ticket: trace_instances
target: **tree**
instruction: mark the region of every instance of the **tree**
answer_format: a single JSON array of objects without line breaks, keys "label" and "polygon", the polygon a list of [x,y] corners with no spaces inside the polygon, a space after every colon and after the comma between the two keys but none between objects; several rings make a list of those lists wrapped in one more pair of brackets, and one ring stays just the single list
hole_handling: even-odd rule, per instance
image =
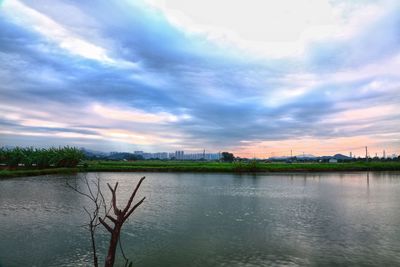
[{"label": "tree", "polygon": [[222,157],[222,161],[228,162],[232,162],[234,159],[234,154],[232,153],[227,152],[223,152],[221,153]]},{"label": "tree", "polygon": [[[104,267],[110,267],[114,266],[116,250],[119,243],[123,256],[125,259],[125,266],[128,266],[129,261],[123,252],[120,242],[120,236],[123,225],[132,214],[144,201],[146,197],[144,197],[135,204],[131,205],[145,177],[142,177],[137,184],[124,208],[120,210],[117,206],[117,192],[118,182],[112,187],[108,182],[107,185],[111,192],[111,202],[109,208],[108,208],[104,197],[100,187],[100,180],[97,176],[97,181],[90,184],[86,176],[84,179],[86,190],[84,191],[78,188],[74,187],[67,183],[68,186],[78,193],[88,198],[93,204],[94,208],[90,211],[84,208],[85,212],[88,214],[89,218],[87,225],[90,233],[93,256],[93,262],[95,267],[98,267],[98,261],[96,249],[95,233],[97,228],[100,224],[110,233],[110,241]],[[111,209],[115,216],[110,215]],[[114,224],[111,227],[110,223]]]},{"label": "tree", "polygon": [[0,164],[4,164],[6,163],[7,153],[5,148],[1,147],[0,148]]}]

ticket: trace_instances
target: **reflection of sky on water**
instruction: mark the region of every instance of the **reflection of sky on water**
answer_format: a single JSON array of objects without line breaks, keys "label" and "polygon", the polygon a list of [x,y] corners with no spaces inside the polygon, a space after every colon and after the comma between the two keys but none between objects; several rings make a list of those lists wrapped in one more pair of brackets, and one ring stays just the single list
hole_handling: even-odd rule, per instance
[{"label": "reflection of sky on water", "polygon": [[[132,217],[124,228],[122,239],[125,245],[125,250],[136,266],[181,266],[242,266],[246,263],[251,266],[291,265],[295,266],[318,265],[352,265],[357,264],[369,266],[380,264],[393,265],[400,263],[400,216],[397,211],[400,204],[400,185],[399,174],[381,173],[278,174],[264,175],[199,174],[148,173],[139,196],[146,195],[146,202]],[[85,199],[65,187],[66,178],[53,176],[4,180],[0,182],[0,238],[0,266],[19,266],[33,263],[39,266],[71,266],[90,261],[88,233],[78,226],[84,222],[82,206],[87,205]],[[141,175],[133,173],[101,173],[101,179],[110,183],[119,182],[119,198],[121,202],[126,201],[135,183]],[[102,256],[107,245],[107,234],[103,230],[99,240]],[[67,179],[71,183],[82,181],[71,176]]]}]

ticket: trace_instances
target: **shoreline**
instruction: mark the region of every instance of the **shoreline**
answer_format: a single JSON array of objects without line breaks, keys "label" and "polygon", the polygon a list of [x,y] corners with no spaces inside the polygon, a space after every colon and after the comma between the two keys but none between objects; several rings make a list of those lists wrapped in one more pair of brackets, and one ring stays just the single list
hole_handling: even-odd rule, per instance
[{"label": "shoreline", "polygon": [[243,174],[266,173],[301,173],[348,172],[371,171],[400,171],[400,162],[378,162],[330,163],[295,163],[291,164],[283,163],[275,163],[241,164],[230,163],[188,162],[166,162],[152,161],[148,162],[92,162],[86,167],[66,168],[30,169],[8,170],[0,170],[0,179],[8,178],[34,176],[54,174],[71,174],[85,172],[159,172],[171,173],[175,172],[180,173],[224,173]]}]

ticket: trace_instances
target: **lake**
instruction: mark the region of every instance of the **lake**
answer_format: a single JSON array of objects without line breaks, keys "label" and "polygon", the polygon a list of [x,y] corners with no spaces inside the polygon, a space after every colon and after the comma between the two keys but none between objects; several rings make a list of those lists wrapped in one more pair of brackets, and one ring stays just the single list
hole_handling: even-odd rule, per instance
[{"label": "lake", "polygon": [[[138,195],[147,197],[144,203],[131,217],[124,227],[121,238],[125,252],[137,267],[144,266],[156,267],[169,266],[307,266],[400,266],[400,172],[384,173],[359,173],[273,174],[241,175],[229,174],[157,173],[88,173],[89,180],[98,175],[103,183],[120,181],[118,198],[121,203],[126,201],[132,189],[141,176],[147,176]],[[80,186],[83,180],[76,175],[52,175],[0,180],[0,267],[27,266],[91,266],[90,240],[88,231],[81,226],[88,220],[82,207],[90,205],[87,200],[66,186],[66,182]],[[102,228],[99,232],[100,259],[104,258],[109,235]],[[118,255],[118,266],[122,266],[122,256]]]}]

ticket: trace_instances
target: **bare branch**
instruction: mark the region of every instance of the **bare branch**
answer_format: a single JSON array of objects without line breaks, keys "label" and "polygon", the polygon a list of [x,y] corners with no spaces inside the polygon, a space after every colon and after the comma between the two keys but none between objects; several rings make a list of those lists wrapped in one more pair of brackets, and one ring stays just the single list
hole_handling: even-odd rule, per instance
[{"label": "bare branch", "polygon": [[135,204],[129,212],[125,215],[123,220],[125,221],[134,211],[134,210],[142,204],[146,198],[147,197],[143,197],[139,202]]},{"label": "bare branch", "polygon": [[145,178],[146,177],[142,177],[138,183],[137,183],[136,187],[133,192],[126,206],[123,211],[124,214],[128,211],[137,192],[141,185],[141,184]]},{"label": "bare branch", "polygon": [[90,199],[91,200],[93,200],[90,195],[87,194],[80,191],[76,188],[72,186],[67,182],[66,185],[76,192]]},{"label": "bare branch", "polygon": [[93,183],[96,188],[96,194],[95,198],[96,202],[96,204],[99,197],[100,191],[99,181],[101,180],[97,179],[97,183],[93,182]]},{"label": "bare branch", "polygon": [[100,223],[111,233],[113,233],[113,229],[101,218],[99,218]]},{"label": "bare branch", "polygon": [[90,219],[90,221],[92,221],[92,217],[90,212],[84,207],[83,208],[84,210],[88,215]]},{"label": "bare branch", "polygon": [[109,188],[112,192],[115,192],[117,188],[118,184],[118,182],[117,181],[115,185],[113,189],[109,183],[107,183],[107,184]]},{"label": "bare branch", "polygon": [[91,197],[93,198],[91,198],[94,202],[95,200],[95,198],[93,193],[89,184],[89,182],[87,178],[83,179],[85,180],[85,183],[87,188],[89,192]]},{"label": "bare branch", "polygon": [[112,203],[114,214],[118,216],[120,214],[120,210],[117,208],[116,201],[116,191],[118,184],[118,182],[117,182],[114,187],[114,189],[111,187],[109,183],[107,183],[108,186],[112,194]]},{"label": "bare branch", "polygon": [[113,189],[109,183],[107,183],[107,185],[109,188],[112,193],[113,191]]},{"label": "bare branch", "polygon": [[127,265],[129,261],[129,260],[126,256],[123,249],[121,241],[121,238],[118,239],[120,240],[118,240],[121,253],[125,261],[125,265],[123,266],[127,266]]},{"label": "bare branch", "polygon": [[[95,267],[99,266],[96,252],[95,235],[96,228],[101,224],[111,235],[107,256],[105,260],[105,267],[111,267],[114,265],[116,250],[119,243],[122,253],[125,260],[125,266],[130,263],[122,248],[120,237],[122,227],[124,223],[140,205],[144,202],[145,198],[144,197],[132,207],[133,201],[145,177],[142,177],[136,185],[134,190],[130,196],[127,203],[123,209],[118,209],[117,204],[117,189],[119,184],[117,181],[113,187],[108,182],[107,185],[112,195],[110,205],[108,206],[104,195],[101,189],[99,176],[96,181],[90,181],[85,177],[84,183],[87,188],[84,188],[84,192],[79,190],[78,186],[74,187],[67,183],[68,186],[76,192],[88,198],[93,204],[92,210],[90,211],[85,207],[82,209],[87,213],[90,220],[86,225],[90,231],[92,244],[93,256],[93,260]],[[116,216],[109,215],[112,209]],[[113,227],[108,223],[113,222]],[[111,221],[106,221],[107,218]]]},{"label": "bare branch", "polygon": [[[98,267],[98,260],[96,250],[95,234],[96,228],[100,225],[99,220],[99,212],[102,205],[105,205],[104,197],[102,195],[100,187],[100,179],[96,175],[97,181],[92,183],[96,186],[96,191],[93,190],[89,181],[86,175],[83,179],[87,189],[88,193],[81,191],[76,187],[71,186],[67,181],[66,185],[79,194],[84,196],[93,202],[94,206],[94,209],[91,213],[86,207],[82,207],[87,214],[89,218],[89,222],[84,226],[89,228],[90,233],[91,241],[93,256],[93,263],[95,267]],[[101,197],[99,201],[99,196]]]},{"label": "bare branch", "polygon": [[111,220],[114,224],[117,223],[117,219],[116,219],[109,215],[106,215],[105,217]]}]

